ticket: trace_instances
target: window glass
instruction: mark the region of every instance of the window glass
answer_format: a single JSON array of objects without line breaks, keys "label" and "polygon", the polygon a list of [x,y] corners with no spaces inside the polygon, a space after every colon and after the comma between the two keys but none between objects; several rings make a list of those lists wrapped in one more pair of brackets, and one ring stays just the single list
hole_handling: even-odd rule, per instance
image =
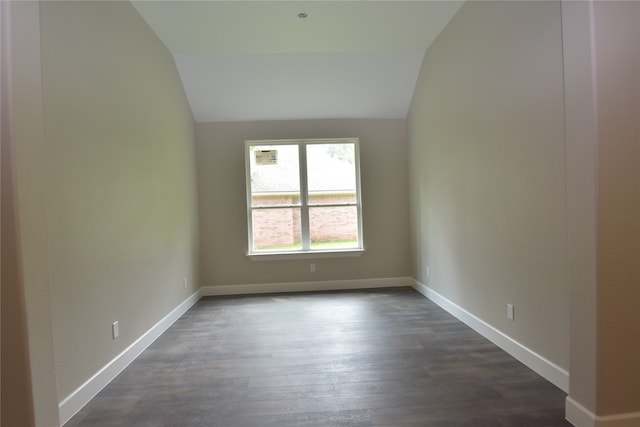
[{"label": "window glass", "polygon": [[250,147],[250,172],[251,206],[287,206],[300,204],[300,190],[299,157],[298,147],[294,145],[267,145]]},{"label": "window glass", "polygon": [[301,236],[300,208],[277,208],[275,209],[258,209],[252,211],[253,251],[292,251],[302,249]]},{"label": "window glass", "polygon": [[358,228],[357,207],[353,206],[332,206],[328,207],[309,207],[310,234],[310,244],[312,249],[325,249],[358,248]]},{"label": "window glass", "polygon": [[307,145],[307,168],[309,205],[356,203],[356,184],[355,147],[354,143],[342,143],[340,144],[317,144]]}]

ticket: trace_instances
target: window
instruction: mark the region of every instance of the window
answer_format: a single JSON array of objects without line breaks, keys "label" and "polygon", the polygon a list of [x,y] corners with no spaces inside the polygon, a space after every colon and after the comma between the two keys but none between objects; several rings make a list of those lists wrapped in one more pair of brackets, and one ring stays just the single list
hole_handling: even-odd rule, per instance
[{"label": "window", "polygon": [[249,255],[298,254],[357,254],[363,251],[359,167],[359,142],[357,138],[347,139],[309,140],[246,141],[246,176]]}]

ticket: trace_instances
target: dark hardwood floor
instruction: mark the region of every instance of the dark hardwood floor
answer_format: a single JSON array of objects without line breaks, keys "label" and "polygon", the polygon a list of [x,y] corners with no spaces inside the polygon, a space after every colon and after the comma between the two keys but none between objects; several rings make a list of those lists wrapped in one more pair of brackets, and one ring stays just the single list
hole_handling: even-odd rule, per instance
[{"label": "dark hardwood floor", "polygon": [[235,427],[348,426],[380,426],[397,427],[420,426],[447,427],[476,426],[507,427],[542,427],[571,426],[564,419],[564,393],[412,289],[401,288],[338,292],[203,298],[72,419],[64,427],[103,427],[107,426],[166,427],[223,426]]}]

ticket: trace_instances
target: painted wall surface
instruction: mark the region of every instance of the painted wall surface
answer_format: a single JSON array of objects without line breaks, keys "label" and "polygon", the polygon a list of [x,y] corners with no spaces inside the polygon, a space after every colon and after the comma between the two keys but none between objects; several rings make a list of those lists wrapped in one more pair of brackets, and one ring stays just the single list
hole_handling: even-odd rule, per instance
[{"label": "painted wall surface", "polygon": [[[22,93],[24,86],[13,87],[15,83],[29,82],[29,76],[24,73],[25,62],[12,58],[13,49],[7,41],[12,38],[20,46],[23,52],[29,52],[39,58],[39,49],[30,49],[34,45],[24,44],[22,29],[34,30],[28,23],[29,17],[37,17],[38,9],[27,6],[22,20],[18,19],[20,12],[12,8],[13,3],[3,2],[0,6],[0,28],[2,44],[0,55],[1,101],[1,143],[0,156],[1,172],[0,201],[1,205],[0,246],[1,287],[0,292],[0,316],[1,322],[0,347],[0,425],[31,427],[35,425],[34,402],[32,397],[31,366],[29,359],[29,348],[26,306],[24,287],[25,283],[21,268],[20,250],[18,244],[18,218],[14,166],[15,150],[13,144],[19,141],[10,139],[16,132],[15,126],[10,120],[13,115],[8,113],[20,103],[11,98],[10,94]],[[10,34],[10,24],[22,23],[21,28],[14,28],[15,34]],[[15,71],[22,72],[16,76]],[[11,22],[10,17],[16,18]]]},{"label": "painted wall surface", "polygon": [[[193,119],[172,57],[129,2],[41,2],[43,108],[44,114],[45,152],[41,153],[46,173],[46,207],[55,351],[54,357],[59,401],[64,399],[198,288],[196,269],[197,223]],[[111,323],[119,320],[120,338],[112,340]],[[190,280],[188,290],[183,287],[184,276]]]},{"label": "painted wall surface", "polygon": [[[2,205],[1,218],[1,289],[0,297],[1,321],[0,376],[2,380],[0,384],[0,425],[18,425],[26,427],[34,426],[34,418],[30,367],[26,307],[23,278],[20,269],[20,260],[18,244],[18,226],[15,195],[15,180],[13,172],[13,148],[9,143],[8,115],[3,116],[1,156],[1,201]],[[3,79],[9,70],[2,69]]]},{"label": "painted wall surface", "polygon": [[[48,238],[46,227],[46,162],[42,99],[40,27],[39,2],[2,2],[4,25],[10,36],[3,38],[2,55],[7,62],[3,64],[3,84],[11,90],[3,91],[3,142],[3,162],[10,165],[12,174],[13,183],[2,183],[2,198],[12,200],[3,204],[3,209],[10,208],[15,212],[15,242],[3,241],[3,246],[8,243],[7,252],[3,251],[3,275],[2,279],[3,297],[7,286],[15,304],[7,314],[16,316],[7,324],[16,323],[9,336],[13,345],[20,343],[24,346],[5,349],[17,351],[10,358],[27,357],[22,366],[13,365],[8,376],[4,365],[2,375],[3,388],[17,382],[23,382],[20,386],[3,395],[2,406],[11,409],[3,413],[2,424],[21,426],[54,426],[58,424],[58,414],[55,371],[53,359],[53,335],[49,273]],[[3,227],[8,224],[3,210]],[[19,323],[26,321],[26,331]],[[13,252],[15,259],[5,258]],[[26,397],[23,393],[31,391],[31,397]],[[10,236],[4,235],[7,230],[3,228],[3,239]],[[31,387],[23,383],[31,380]],[[10,152],[4,151],[8,145]],[[21,310],[19,303],[25,304]]]},{"label": "painted wall surface", "polygon": [[640,311],[637,306],[640,299],[640,2],[595,2],[593,8],[593,23],[597,110],[597,238],[598,244],[597,283],[597,411],[597,415],[636,413],[634,420],[638,423],[640,408]]},{"label": "painted wall surface", "polygon": [[[597,243],[596,238],[596,147],[595,98],[593,84],[590,2],[562,1],[562,14],[565,90],[565,115],[567,170],[567,246],[568,282],[570,293],[570,397],[591,412],[595,412],[596,392],[596,347],[597,343],[596,314],[597,283],[596,272]],[[569,406],[567,415],[572,419]]]},{"label": "painted wall surface", "polygon": [[[569,327],[566,247],[565,164],[561,20],[559,2],[467,2],[426,53],[408,119],[409,126],[412,274],[421,282],[558,366],[568,370],[569,352]],[[507,320],[506,303],[515,304],[515,321]]]},{"label": "painted wall surface", "polygon": [[[196,124],[201,242],[201,281],[203,286],[272,283],[398,277],[409,276],[408,230],[407,151],[406,120],[317,120],[310,121],[236,122]],[[263,139],[327,138],[335,137],[360,137],[361,183],[363,211],[363,232],[366,251],[361,257],[286,261],[252,261],[247,256],[247,227],[244,155],[244,141]],[[317,271],[310,273],[309,262],[315,262]]]}]

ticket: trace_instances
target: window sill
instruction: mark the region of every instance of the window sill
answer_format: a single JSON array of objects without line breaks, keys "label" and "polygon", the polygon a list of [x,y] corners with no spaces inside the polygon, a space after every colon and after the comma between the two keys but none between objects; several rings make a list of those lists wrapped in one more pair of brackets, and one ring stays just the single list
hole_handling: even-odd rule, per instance
[{"label": "window sill", "polygon": [[345,250],[317,251],[276,252],[254,253],[248,253],[247,257],[253,261],[267,261],[290,260],[306,259],[329,258],[358,257],[364,254],[365,249],[349,249]]}]

